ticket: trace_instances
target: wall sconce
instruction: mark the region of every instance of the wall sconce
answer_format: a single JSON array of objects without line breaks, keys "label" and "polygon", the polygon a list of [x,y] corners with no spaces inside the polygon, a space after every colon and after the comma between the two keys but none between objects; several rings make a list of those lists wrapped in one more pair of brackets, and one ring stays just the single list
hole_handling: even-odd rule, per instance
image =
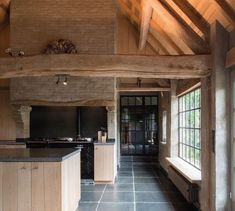
[{"label": "wall sconce", "polygon": [[68,76],[70,75],[63,74],[65,75],[60,74],[55,76],[57,77],[56,85],[59,85],[61,83],[65,86],[69,85],[68,84]]}]

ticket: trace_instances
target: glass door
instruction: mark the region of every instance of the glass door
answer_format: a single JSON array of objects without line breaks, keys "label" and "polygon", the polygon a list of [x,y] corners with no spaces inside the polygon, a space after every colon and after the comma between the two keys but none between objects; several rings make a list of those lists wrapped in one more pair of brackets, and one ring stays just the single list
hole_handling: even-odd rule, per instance
[{"label": "glass door", "polygon": [[157,155],[158,151],[158,96],[121,96],[121,116],[120,120],[121,128],[121,155]]}]

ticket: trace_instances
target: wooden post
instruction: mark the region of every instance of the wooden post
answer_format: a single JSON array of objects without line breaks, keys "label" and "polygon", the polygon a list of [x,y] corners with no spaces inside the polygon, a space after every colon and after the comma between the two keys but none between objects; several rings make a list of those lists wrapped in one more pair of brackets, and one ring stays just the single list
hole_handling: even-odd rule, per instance
[{"label": "wooden post", "polygon": [[171,124],[170,122],[171,127],[170,150],[170,157],[177,157],[178,155],[178,99],[176,95],[177,85],[177,80],[171,80]]},{"label": "wooden post", "polygon": [[229,197],[230,187],[229,177],[230,173],[230,167],[229,163],[230,149],[229,151],[230,146],[228,124],[228,117],[227,101],[228,97],[227,90],[227,73],[225,69],[225,64],[226,54],[228,50],[229,38],[228,33],[219,22],[212,23],[211,32],[211,38],[212,60],[212,83],[211,112],[212,116],[211,121],[212,130],[216,132],[213,133],[212,147],[213,149],[212,163],[211,161],[212,173],[211,177],[212,183],[212,190],[213,196],[211,196],[212,202],[212,206],[211,210],[229,210],[228,202],[230,201]]},{"label": "wooden post", "polygon": [[210,108],[211,104],[211,89],[211,82],[210,78],[204,78],[206,79],[201,79],[201,131],[201,151],[202,149],[201,158],[201,172],[202,176],[200,200],[201,208],[202,211],[207,211],[211,210],[211,196],[212,198],[211,189],[211,156],[212,152],[211,147],[211,122],[210,124],[211,116]]}]

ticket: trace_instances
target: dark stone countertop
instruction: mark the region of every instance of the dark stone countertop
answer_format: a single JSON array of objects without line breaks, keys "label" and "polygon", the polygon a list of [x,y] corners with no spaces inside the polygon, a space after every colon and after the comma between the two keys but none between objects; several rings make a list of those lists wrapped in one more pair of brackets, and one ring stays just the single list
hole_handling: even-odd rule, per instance
[{"label": "dark stone countertop", "polygon": [[79,140],[68,142],[70,141],[52,140],[30,140],[25,143],[32,144],[38,144],[36,143],[43,144],[69,144],[67,145],[72,144],[96,144],[107,145],[105,144],[110,145],[115,144],[115,139],[109,139],[105,142],[107,143],[98,142],[97,140],[91,141],[83,140]]},{"label": "dark stone countertop", "polygon": [[71,148],[44,148],[42,149],[0,149],[0,162],[60,162],[76,154],[76,153],[80,153],[80,149],[78,147],[77,149]]},{"label": "dark stone countertop", "polygon": [[109,139],[104,143],[96,141],[94,141],[94,144],[97,145],[111,145],[115,144],[115,139]]},{"label": "dark stone countertop", "polygon": [[0,141],[0,145],[25,145],[25,143],[23,142],[9,141],[5,140],[7,141]]}]

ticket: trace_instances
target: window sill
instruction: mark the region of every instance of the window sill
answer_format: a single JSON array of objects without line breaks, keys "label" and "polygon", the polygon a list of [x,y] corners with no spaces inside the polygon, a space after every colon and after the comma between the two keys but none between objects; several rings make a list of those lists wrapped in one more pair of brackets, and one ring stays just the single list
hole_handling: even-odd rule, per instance
[{"label": "window sill", "polygon": [[166,158],[166,159],[172,167],[176,169],[179,173],[189,181],[192,183],[199,184],[201,183],[201,171],[195,168],[186,162],[179,158]]}]

